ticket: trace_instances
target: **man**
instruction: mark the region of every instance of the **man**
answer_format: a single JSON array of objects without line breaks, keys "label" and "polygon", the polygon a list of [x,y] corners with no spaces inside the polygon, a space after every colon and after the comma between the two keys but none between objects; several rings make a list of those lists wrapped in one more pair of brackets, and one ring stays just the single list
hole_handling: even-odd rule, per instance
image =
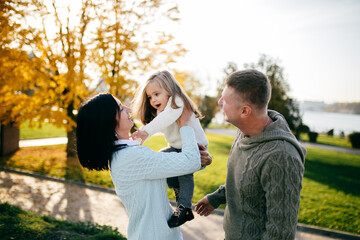
[{"label": "man", "polygon": [[223,223],[226,240],[241,239],[294,239],[295,235],[302,183],[306,150],[298,142],[291,132],[283,116],[277,112],[267,109],[271,94],[271,85],[266,76],[257,70],[245,70],[231,73],[226,80],[226,84],[218,103],[223,109],[226,121],[240,129],[233,143],[227,165],[227,177],[225,185],[220,186],[218,190],[206,196],[195,205],[195,210],[198,214],[206,216],[221,204],[226,204]]}]

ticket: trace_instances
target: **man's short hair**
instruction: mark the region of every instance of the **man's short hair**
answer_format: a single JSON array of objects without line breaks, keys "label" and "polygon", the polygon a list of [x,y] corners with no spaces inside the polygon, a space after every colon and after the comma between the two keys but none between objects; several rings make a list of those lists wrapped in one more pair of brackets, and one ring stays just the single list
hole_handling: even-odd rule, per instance
[{"label": "man's short hair", "polygon": [[226,80],[226,86],[231,87],[236,90],[234,91],[240,96],[242,100],[258,107],[259,108],[266,108],[270,100],[271,94],[271,85],[267,77],[262,73],[256,70],[251,69],[247,70],[238,71],[234,72],[228,76]]}]

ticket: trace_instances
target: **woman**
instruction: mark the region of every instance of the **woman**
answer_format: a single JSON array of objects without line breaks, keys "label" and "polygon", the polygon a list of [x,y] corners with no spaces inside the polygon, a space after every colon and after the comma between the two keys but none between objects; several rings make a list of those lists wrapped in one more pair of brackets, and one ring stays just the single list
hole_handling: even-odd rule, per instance
[{"label": "woman", "polygon": [[77,119],[77,148],[79,160],[82,166],[91,170],[97,170],[110,169],[111,176],[115,187],[116,192],[122,201],[129,215],[128,240],[138,239],[175,240],[183,239],[179,227],[169,228],[167,221],[173,213],[167,197],[166,178],[192,173],[200,169],[201,165],[207,165],[211,163],[211,155],[206,151],[199,152],[192,128],[187,125],[191,115],[192,111],[185,111],[178,121],[183,147],[180,153],[155,152],[144,146],[140,146],[138,142],[129,139],[129,133],[133,123],[129,115],[130,109],[110,94],[99,94],[80,107]]}]

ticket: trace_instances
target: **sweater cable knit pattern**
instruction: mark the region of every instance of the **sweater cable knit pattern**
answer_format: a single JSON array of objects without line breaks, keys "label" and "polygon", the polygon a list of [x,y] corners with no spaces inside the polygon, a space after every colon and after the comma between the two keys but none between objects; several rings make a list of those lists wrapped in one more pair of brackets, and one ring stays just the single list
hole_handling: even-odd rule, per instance
[{"label": "sweater cable knit pattern", "polygon": [[166,221],[171,217],[172,211],[167,194],[166,182],[166,178],[181,175],[192,173],[200,169],[201,165],[199,151],[196,143],[193,129],[190,127],[182,127],[180,130],[183,148],[181,153],[172,153],[154,152],[150,148],[143,146],[130,146],[113,153],[110,169],[111,176],[115,187],[116,192],[124,205],[129,216],[129,222],[127,234],[129,240],[177,240],[181,239],[181,235],[180,228],[169,228]]},{"label": "sweater cable knit pattern", "polygon": [[241,239],[294,239],[295,235],[302,183],[306,150],[301,146],[291,132],[283,116],[277,112],[269,110],[268,115],[275,121],[256,136],[245,137],[240,130],[232,146],[228,160],[226,184],[213,193],[208,195],[209,202],[215,207],[225,203],[224,226],[226,240]]}]

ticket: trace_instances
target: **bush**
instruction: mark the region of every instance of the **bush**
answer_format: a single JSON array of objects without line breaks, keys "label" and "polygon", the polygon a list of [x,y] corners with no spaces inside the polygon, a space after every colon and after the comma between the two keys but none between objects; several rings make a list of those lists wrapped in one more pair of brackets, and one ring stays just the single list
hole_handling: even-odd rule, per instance
[{"label": "bush", "polygon": [[299,141],[300,137],[300,134],[303,133],[307,133],[311,130],[310,129],[307,125],[303,124],[301,124],[296,128],[295,132],[295,136]]},{"label": "bush", "polygon": [[330,137],[334,136],[334,129],[332,129],[327,132],[327,136],[332,136]]},{"label": "bush", "polygon": [[339,138],[344,138],[345,136],[345,135],[344,131],[341,131],[339,135],[341,137]]},{"label": "bush", "polygon": [[316,143],[317,141],[318,133],[316,132],[309,131],[308,134],[310,143],[311,142]]},{"label": "bush", "polygon": [[205,96],[201,101],[199,107],[200,112],[201,112],[204,117],[200,120],[200,122],[203,128],[207,128],[207,127],[211,122],[213,118],[218,111],[219,110],[217,102],[217,98],[205,95]]},{"label": "bush", "polygon": [[353,148],[360,148],[360,132],[354,132],[348,135],[349,142],[350,141]]}]

